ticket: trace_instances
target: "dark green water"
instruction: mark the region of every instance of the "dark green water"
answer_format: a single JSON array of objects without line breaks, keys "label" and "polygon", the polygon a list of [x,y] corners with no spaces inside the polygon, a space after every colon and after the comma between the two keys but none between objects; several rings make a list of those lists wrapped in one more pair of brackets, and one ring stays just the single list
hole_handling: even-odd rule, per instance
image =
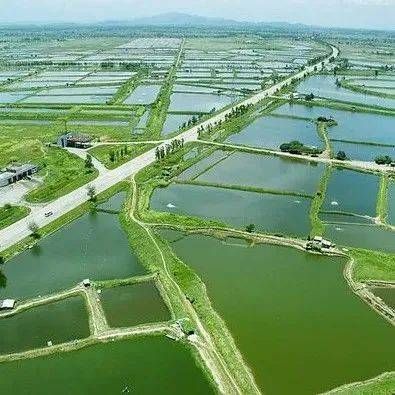
[{"label": "dark green water", "polygon": [[126,286],[120,286],[115,288],[103,289],[100,297],[105,313],[109,325],[113,327],[127,327],[147,323],[170,320],[170,314],[159,293],[153,282],[145,282]]},{"label": "dark green water", "polygon": [[375,216],[377,196],[379,183],[379,176],[336,168],[332,173],[329,181],[325,199],[323,206],[323,210],[338,211],[346,212],[363,215]]},{"label": "dark green water", "polygon": [[71,287],[86,278],[94,280],[101,280],[117,278],[122,278],[144,273],[144,270],[129,247],[126,236],[121,228],[117,215],[102,213],[88,214],[65,226],[55,233],[41,240],[37,246],[22,253],[4,265],[3,271],[7,279],[7,286],[0,290],[0,298],[26,298],[34,296],[43,295]]},{"label": "dark green water", "polygon": [[394,309],[395,309],[395,289],[393,288],[372,288],[371,290],[375,295],[379,297],[390,307]]},{"label": "dark green water", "polygon": [[387,230],[378,226],[370,225],[346,224],[327,224],[325,228],[325,237],[339,245],[357,247],[374,250],[379,250],[391,253],[395,253],[395,232],[393,231]]},{"label": "dark green water", "polygon": [[53,345],[89,336],[89,328],[88,317],[84,302],[81,297],[73,297],[60,301],[45,305],[39,306],[7,318],[0,319],[0,354],[4,354],[23,351],[36,348],[46,347],[48,341],[52,341]]},{"label": "dark green water", "polygon": [[53,394],[75,395],[98,394],[108,395],[119,394],[127,387],[132,394],[208,394],[214,393],[212,388],[195,363],[186,347],[169,339],[160,337],[152,337],[95,345],[78,351],[50,356],[46,357],[0,364],[1,390],[3,394],[28,394],[32,395]]},{"label": "dark green water", "polygon": [[[266,394],[316,394],[343,384],[372,377],[395,368],[395,332],[391,326],[351,292],[342,276],[343,261],[321,256],[316,256],[283,247],[274,246],[244,247],[226,244],[213,238],[195,235],[186,237],[172,244],[176,253],[199,274],[207,286],[209,295],[216,309],[225,320],[246,360],[252,369],[258,384]],[[174,233],[163,232],[170,237],[174,237]]]},{"label": "dark green water", "polygon": [[210,169],[195,179],[198,181],[202,181],[234,185],[258,187],[273,190],[288,191],[303,193],[312,195],[316,192],[318,184],[324,168],[323,164],[318,164],[310,162],[304,162],[268,155],[259,155],[236,152]]},{"label": "dark green water", "polygon": [[125,200],[127,195],[125,191],[116,194],[111,197],[105,202],[99,205],[99,208],[103,209],[112,210],[121,210],[123,204]]},{"label": "dark green water", "polygon": [[307,236],[310,230],[309,213],[311,199],[306,198],[282,195],[265,194],[205,186],[171,184],[169,187],[155,189],[151,199],[151,208],[157,211],[166,211],[185,215],[189,215],[212,219],[219,220],[236,227],[242,228],[251,223],[255,224],[257,230],[269,232],[296,235],[303,237]]},{"label": "dark green water", "polygon": [[249,125],[238,133],[232,135],[225,140],[229,143],[268,148],[278,150],[281,144],[295,140],[297,140],[309,146],[321,147],[323,144],[317,133],[316,126],[313,122],[304,120],[283,118],[271,116],[266,116],[255,120]]}]

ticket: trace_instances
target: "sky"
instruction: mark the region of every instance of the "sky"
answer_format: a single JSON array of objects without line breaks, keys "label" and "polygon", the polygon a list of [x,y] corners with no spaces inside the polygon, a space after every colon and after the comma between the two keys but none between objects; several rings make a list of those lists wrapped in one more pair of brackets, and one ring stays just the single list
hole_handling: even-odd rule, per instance
[{"label": "sky", "polygon": [[366,28],[395,29],[395,0],[0,0],[0,23],[29,22],[96,22],[106,20],[127,20],[171,12],[179,12],[197,15],[227,18],[238,20],[273,22],[279,21],[335,27]]}]

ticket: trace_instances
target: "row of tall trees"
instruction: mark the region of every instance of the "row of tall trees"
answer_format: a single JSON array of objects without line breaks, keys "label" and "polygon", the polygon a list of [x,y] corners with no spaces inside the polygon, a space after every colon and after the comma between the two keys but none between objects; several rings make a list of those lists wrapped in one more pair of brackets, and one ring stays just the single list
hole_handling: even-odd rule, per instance
[{"label": "row of tall trees", "polygon": [[182,148],[183,148],[184,144],[184,139],[182,138],[180,139],[173,139],[170,144],[166,144],[165,146],[157,147],[155,152],[156,160],[158,161],[163,159],[167,156],[177,151]]}]

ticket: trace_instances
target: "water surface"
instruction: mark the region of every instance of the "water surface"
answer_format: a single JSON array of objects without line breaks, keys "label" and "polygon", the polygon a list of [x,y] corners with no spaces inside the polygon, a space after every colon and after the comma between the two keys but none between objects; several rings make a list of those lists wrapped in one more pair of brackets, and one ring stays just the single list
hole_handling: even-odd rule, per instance
[{"label": "water surface", "polygon": [[52,341],[53,345],[89,336],[89,328],[88,315],[85,307],[85,303],[82,297],[77,296],[56,302],[36,307],[7,318],[0,318],[0,350],[0,354],[5,354],[24,351],[30,349],[47,347],[47,341]]},{"label": "water surface", "polygon": [[172,244],[178,256],[197,272],[207,286],[209,296],[216,310],[225,320],[247,362],[253,370],[257,383],[265,394],[313,394],[320,393],[343,384],[373,377],[385,371],[395,370],[395,334],[391,325],[372,310],[351,292],[342,275],[344,261],[305,253],[289,248],[269,245],[249,247],[227,244],[212,238],[196,235],[182,238]]},{"label": "water surface", "polygon": [[45,394],[73,394],[77,395],[96,394],[122,394],[126,387],[131,393],[144,394],[209,394],[215,393],[203,373],[196,365],[189,351],[184,345],[162,337],[148,337],[96,345],[73,352],[57,354],[45,357],[0,364],[0,375],[2,379],[2,392],[9,394],[22,394],[41,395],[45,387]]},{"label": "water surface", "polygon": [[146,282],[125,286],[119,286],[114,288],[102,289],[100,297],[109,325],[113,327],[128,327],[153,322],[166,321],[170,319],[170,314],[159,293],[153,282]]}]

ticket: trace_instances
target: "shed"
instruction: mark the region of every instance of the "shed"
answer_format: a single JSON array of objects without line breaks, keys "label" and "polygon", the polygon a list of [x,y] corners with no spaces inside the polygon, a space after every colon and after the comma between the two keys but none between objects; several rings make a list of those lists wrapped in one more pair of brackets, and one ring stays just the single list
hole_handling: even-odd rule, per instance
[{"label": "shed", "polygon": [[9,310],[14,308],[16,301],[13,299],[6,299],[4,300],[0,300],[0,310]]},{"label": "shed", "polygon": [[84,279],[82,283],[84,287],[90,287],[91,283],[89,279]]}]

